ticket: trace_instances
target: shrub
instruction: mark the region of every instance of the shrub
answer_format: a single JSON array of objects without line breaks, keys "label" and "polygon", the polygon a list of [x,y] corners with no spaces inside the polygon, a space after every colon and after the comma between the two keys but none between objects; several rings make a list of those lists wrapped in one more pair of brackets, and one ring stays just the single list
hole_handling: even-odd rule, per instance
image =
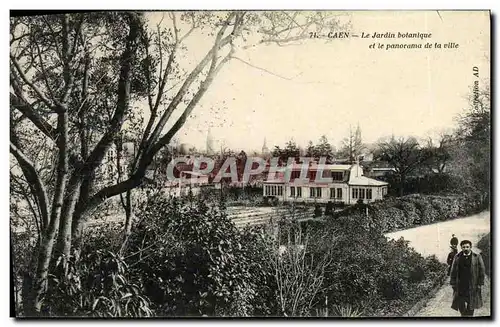
[{"label": "shrub", "polygon": [[155,303],[160,315],[248,315],[253,295],[253,284],[249,268],[249,263],[242,245],[239,232],[227,216],[223,205],[209,204],[202,200],[192,198],[167,200],[162,198],[150,200],[139,215],[140,222],[136,227],[130,241],[133,254],[128,259],[137,268],[147,281],[146,292]]},{"label": "shrub", "polygon": [[404,289],[405,288],[404,281],[400,276],[393,274],[389,273],[381,276],[378,280],[378,290],[383,297],[388,300],[393,300],[402,298],[405,294]]},{"label": "shrub", "polygon": [[322,209],[320,205],[315,205],[314,213],[314,217],[318,217],[322,216],[323,212],[322,214]]},{"label": "shrub", "polygon": [[277,300],[276,302],[278,288],[275,277],[275,272],[270,264],[269,258],[272,257],[273,245],[274,242],[271,231],[265,226],[256,226],[252,227],[248,227],[242,231],[242,237],[241,241],[245,252],[245,256],[248,263],[248,269],[254,285],[254,296],[250,302],[252,309],[251,316],[262,316],[277,315],[279,311]]},{"label": "shrub", "polygon": [[122,258],[110,251],[100,250],[89,251],[83,251],[80,259],[77,263],[69,261],[68,273],[62,277],[54,275],[49,275],[49,291],[42,309],[45,314],[53,316],[76,316],[111,317],[148,317],[153,315],[150,300],[143,293],[142,280],[132,273]]},{"label": "shrub", "polygon": [[477,249],[478,247],[481,251],[481,255],[483,259],[485,266],[485,272],[489,278],[490,276],[491,278],[491,246],[490,233],[489,233],[485,235],[484,235],[477,244]]},{"label": "shrub", "polygon": [[[403,239],[387,241],[382,232],[382,225],[376,222],[373,214],[368,215],[359,212],[327,221],[323,230],[327,232],[336,233],[339,237],[332,250],[335,260],[325,273],[325,285],[327,289],[322,296],[327,297],[332,305],[350,305],[354,307],[363,307],[365,315],[397,315],[402,313],[423,297],[443,275],[446,270],[446,266],[433,257],[425,259],[413,249],[409,247],[408,242]],[[404,210],[393,208],[398,224],[404,224]],[[374,303],[366,304],[367,298]]]},{"label": "shrub", "polygon": [[331,316],[342,317],[354,318],[363,316],[362,315],[362,311],[361,310],[350,305],[333,305],[332,308],[331,313],[332,311]]},{"label": "shrub", "polygon": [[[387,198],[382,201],[374,203],[368,205],[368,211],[372,221],[368,223],[373,227],[381,228],[383,232],[391,232],[397,230],[410,228],[418,225],[422,225],[456,218],[461,215],[474,213],[480,204],[474,200],[475,196],[454,195],[450,196],[424,195],[424,196],[414,194],[399,198]],[[343,216],[356,215],[360,213],[365,213],[362,209],[364,205],[356,205],[339,212],[333,213],[333,217],[337,220]]]},{"label": "shrub", "polygon": [[329,201],[326,206],[325,211],[325,216],[329,216],[332,215],[334,206],[332,202],[330,201]]}]

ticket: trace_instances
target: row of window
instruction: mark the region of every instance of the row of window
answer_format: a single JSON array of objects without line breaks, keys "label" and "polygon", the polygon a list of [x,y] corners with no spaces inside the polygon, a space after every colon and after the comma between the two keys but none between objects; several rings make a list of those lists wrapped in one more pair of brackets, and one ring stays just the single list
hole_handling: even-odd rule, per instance
[{"label": "row of window", "polygon": [[[314,198],[321,198],[322,196],[322,188],[318,187],[314,188],[310,187],[312,188],[309,188],[309,197]],[[302,197],[302,188],[300,187],[292,187],[294,186],[290,187],[290,196],[293,197]],[[340,188],[334,189],[336,188],[330,188],[330,198],[342,198],[342,189]]]},{"label": "row of window", "polygon": [[372,199],[372,189],[369,189],[371,188],[365,190],[364,188],[353,188],[352,191],[352,198],[355,199]]},{"label": "row of window", "polygon": [[265,186],[265,195],[276,196],[282,196],[283,194],[283,186],[275,185],[269,185]]},{"label": "row of window", "polygon": [[[352,188],[352,199],[372,199],[372,189],[370,188],[367,189],[363,188]],[[283,196],[283,186],[275,185],[266,185],[265,188],[265,195],[270,196]],[[309,198],[322,198],[322,187],[309,187]],[[343,195],[342,188],[330,188],[330,198],[335,199],[333,198],[341,199]],[[302,187],[298,187],[290,186],[290,197],[302,197]]]},{"label": "row of window", "polygon": [[290,187],[290,196],[293,197],[302,197],[302,188],[300,187]]}]

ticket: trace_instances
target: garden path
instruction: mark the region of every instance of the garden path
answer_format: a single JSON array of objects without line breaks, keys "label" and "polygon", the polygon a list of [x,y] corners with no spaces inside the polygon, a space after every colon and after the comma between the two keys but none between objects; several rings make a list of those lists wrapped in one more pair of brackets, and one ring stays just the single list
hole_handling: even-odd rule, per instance
[{"label": "garden path", "polygon": [[[449,251],[449,240],[454,233],[460,241],[466,239],[470,240],[473,244],[473,251],[480,252],[475,246],[482,236],[490,231],[490,212],[486,211],[471,216],[400,231],[386,234],[387,237],[397,239],[402,237],[406,240],[411,241],[409,245],[424,256],[435,254],[440,261],[445,262]],[[460,316],[458,312],[451,309],[452,290],[447,279],[445,283],[415,316],[424,317]],[[490,283],[487,279],[483,288],[484,306],[475,312],[475,316],[490,316]]]}]

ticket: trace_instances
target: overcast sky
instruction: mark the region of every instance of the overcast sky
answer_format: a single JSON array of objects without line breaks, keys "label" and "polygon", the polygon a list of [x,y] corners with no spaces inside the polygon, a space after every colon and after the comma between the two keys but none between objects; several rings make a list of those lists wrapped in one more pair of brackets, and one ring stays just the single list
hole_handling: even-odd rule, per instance
[{"label": "overcast sky", "polygon": [[[238,52],[238,56],[260,69],[254,68],[235,59],[223,68],[185,125],[177,135],[180,140],[204,150],[209,124],[216,148],[221,141],[233,149],[260,150],[266,137],[268,147],[282,145],[291,138],[304,147],[309,140],[317,141],[324,133],[335,147],[348,132],[350,125],[360,125],[364,141],[370,143],[390,134],[423,137],[454,126],[454,119],[467,105],[466,97],[475,78],[472,69],[477,65],[481,79],[489,78],[489,61],[490,33],[489,12],[441,11],[439,16],[436,11],[392,12],[351,12],[352,34],[393,32],[432,33],[432,38],[427,41],[433,44],[453,42],[459,45],[459,49],[396,49],[388,50],[368,49],[371,43],[424,43],[428,40],[394,39],[362,39],[358,38],[340,39],[327,43],[323,40],[308,40],[299,46],[262,46]],[[206,52],[203,47],[209,45],[209,41],[195,35],[187,44],[196,63]],[[220,109],[218,116],[212,119],[213,108]]]}]

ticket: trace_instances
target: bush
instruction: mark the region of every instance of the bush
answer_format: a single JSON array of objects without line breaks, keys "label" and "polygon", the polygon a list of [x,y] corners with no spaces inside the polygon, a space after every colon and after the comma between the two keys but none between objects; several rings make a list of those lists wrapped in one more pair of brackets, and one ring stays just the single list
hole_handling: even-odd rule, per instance
[{"label": "bush", "polygon": [[129,259],[147,281],[145,285],[146,293],[154,302],[160,315],[207,315],[211,316],[238,315],[248,315],[253,295],[253,283],[249,268],[249,261],[243,248],[239,232],[227,216],[223,205],[211,205],[200,199],[189,198],[168,200],[160,198],[150,200],[138,216],[140,222],[135,228],[130,241],[130,249],[134,254]]},{"label": "bush", "polygon": [[[462,215],[476,213],[479,202],[474,200],[474,196],[454,195],[441,196],[435,195],[419,195],[415,194],[399,198],[388,198],[382,201],[373,203],[368,205],[368,210],[371,221],[365,221],[373,228],[381,228],[384,233],[410,228],[415,226],[454,219]],[[365,211],[360,209],[367,205],[355,205],[345,210],[332,214],[336,220],[343,216],[357,215]]]},{"label": "bush", "polygon": [[150,300],[143,293],[142,281],[140,276],[134,275],[122,258],[110,251],[100,250],[94,250],[90,252],[84,250],[79,261],[69,263],[68,273],[62,277],[55,275],[49,275],[49,291],[42,309],[44,314],[52,316],[71,316],[78,317],[82,316],[103,317],[149,317],[153,315]]},{"label": "bush", "polygon": [[314,213],[314,217],[321,217],[323,213],[322,210],[321,206],[319,205],[315,205]]},{"label": "bush", "polygon": [[490,233],[488,233],[481,238],[477,245],[477,246],[481,251],[481,255],[483,259],[485,266],[485,272],[488,277],[491,277],[491,246]]},{"label": "bush", "polygon": [[326,215],[324,216],[328,216],[332,215],[334,207],[333,203],[330,201],[329,201],[326,206],[324,214]]},{"label": "bush", "polygon": [[[377,224],[372,215],[368,216],[360,212],[345,216],[340,216],[333,220],[329,220],[324,224],[323,231],[340,236],[332,249],[335,260],[325,273],[325,284],[327,288],[323,296],[328,298],[331,305],[350,305],[357,308],[363,308],[363,315],[380,315],[387,316],[401,314],[427,294],[446,273],[446,265],[441,263],[434,257],[424,258],[413,249],[408,246],[408,242],[403,239],[387,241],[382,232],[383,225]],[[404,221],[403,210],[394,208],[394,212]],[[364,303],[369,299],[372,303],[368,304]]]},{"label": "bush", "polygon": [[251,299],[250,304],[253,311],[249,313],[253,316],[261,316],[278,315],[279,311],[277,300],[278,288],[275,277],[275,271],[271,270],[270,260],[274,246],[274,241],[271,233],[266,226],[255,226],[253,227],[248,227],[242,231],[242,237],[241,241],[244,247],[246,259],[248,263],[248,269],[254,285],[254,292],[255,296]]}]

